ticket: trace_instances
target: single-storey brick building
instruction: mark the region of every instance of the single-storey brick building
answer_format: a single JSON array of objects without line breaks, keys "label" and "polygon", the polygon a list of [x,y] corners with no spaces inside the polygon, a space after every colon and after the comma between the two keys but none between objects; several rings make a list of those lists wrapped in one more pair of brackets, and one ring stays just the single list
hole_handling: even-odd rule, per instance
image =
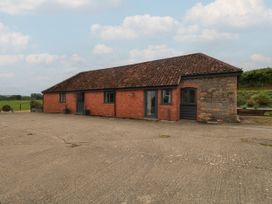
[{"label": "single-storey brick building", "polygon": [[182,119],[194,119],[200,121],[206,121],[218,119],[226,121],[235,121],[237,118],[237,78],[241,74],[242,70],[201,53],[182,56],[118,67],[82,72],[44,91],[44,112],[51,113],[57,113],[62,112],[67,108],[73,113],[83,114],[88,110],[91,115],[141,119],[148,118],[176,121]]}]

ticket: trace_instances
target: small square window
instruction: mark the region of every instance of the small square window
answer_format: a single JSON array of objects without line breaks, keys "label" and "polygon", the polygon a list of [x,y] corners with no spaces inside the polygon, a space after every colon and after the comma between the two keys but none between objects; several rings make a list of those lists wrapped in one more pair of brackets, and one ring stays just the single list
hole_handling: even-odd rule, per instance
[{"label": "small square window", "polygon": [[172,90],[170,89],[164,89],[163,91],[162,89],[161,96],[161,100],[162,104],[171,104],[172,100]]},{"label": "small square window", "polygon": [[66,101],[66,94],[64,93],[60,93],[59,96],[59,102],[61,103],[65,103]]},{"label": "small square window", "polygon": [[104,94],[104,103],[114,103],[115,101],[115,92],[113,91],[105,91]]}]

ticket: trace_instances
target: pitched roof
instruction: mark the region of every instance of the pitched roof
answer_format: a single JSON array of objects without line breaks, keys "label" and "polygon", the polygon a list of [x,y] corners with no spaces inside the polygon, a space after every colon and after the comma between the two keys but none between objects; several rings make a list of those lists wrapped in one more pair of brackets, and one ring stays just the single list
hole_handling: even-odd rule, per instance
[{"label": "pitched roof", "polygon": [[207,74],[236,73],[241,73],[242,70],[226,63],[201,53],[193,54],[170,58],[123,66],[111,68],[90,71],[82,72],[42,92],[44,93],[55,92],[92,90],[103,89],[125,88],[170,86],[179,85],[180,77],[193,76]]}]

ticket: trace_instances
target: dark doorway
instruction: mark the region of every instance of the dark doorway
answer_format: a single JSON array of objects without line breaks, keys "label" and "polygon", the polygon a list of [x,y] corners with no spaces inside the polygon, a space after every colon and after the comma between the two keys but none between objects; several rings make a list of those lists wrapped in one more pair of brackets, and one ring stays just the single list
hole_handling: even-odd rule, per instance
[{"label": "dark doorway", "polygon": [[157,98],[157,91],[155,90],[146,90],[145,93],[145,117],[150,118],[157,118],[158,101]]},{"label": "dark doorway", "polygon": [[84,114],[84,92],[78,92],[77,95],[77,113],[80,114]]},{"label": "dark doorway", "polygon": [[197,116],[197,96],[196,98],[197,89],[193,88],[184,88],[182,89],[181,90],[181,99],[180,114],[180,118],[183,119],[187,119],[196,120]]}]

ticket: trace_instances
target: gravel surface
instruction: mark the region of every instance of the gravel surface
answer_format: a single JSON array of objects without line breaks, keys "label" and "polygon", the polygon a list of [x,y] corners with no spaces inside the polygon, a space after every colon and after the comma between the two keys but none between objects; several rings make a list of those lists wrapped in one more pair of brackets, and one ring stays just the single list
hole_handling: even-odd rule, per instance
[{"label": "gravel surface", "polygon": [[272,204],[272,126],[241,124],[205,125],[190,121],[162,122],[105,118],[55,114],[28,113],[0,113],[0,204],[13,203],[17,204],[48,203],[118,203],[122,204],[139,203],[217,203],[259,203]]}]

